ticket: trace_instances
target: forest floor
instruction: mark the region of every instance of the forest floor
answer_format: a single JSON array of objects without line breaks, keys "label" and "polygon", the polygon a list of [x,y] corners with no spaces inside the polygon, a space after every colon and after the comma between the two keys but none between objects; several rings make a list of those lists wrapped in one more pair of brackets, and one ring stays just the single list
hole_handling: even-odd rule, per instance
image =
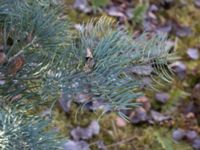
[{"label": "forest floor", "polygon": [[[79,110],[80,106],[75,104],[71,105],[69,112],[64,112],[58,104],[54,112],[55,117],[54,124],[60,130],[63,135],[71,140],[71,144],[83,145],[81,149],[87,150],[89,146],[90,149],[130,150],[191,150],[193,149],[200,150],[200,19],[200,0],[152,0],[148,1],[114,0],[95,0],[91,3],[88,3],[87,0],[66,0],[66,13],[70,19],[79,25],[80,23],[85,22],[93,17],[104,15],[108,15],[116,19],[120,25],[126,26],[133,35],[139,34],[144,31],[153,32],[163,32],[169,34],[168,45],[176,52],[179,59],[171,65],[175,73],[174,80],[170,83],[159,87],[159,91],[150,90],[146,91],[146,96],[136,100],[143,103],[143,107],[133,110],[129,115],[131,122],[126,122],[114,113],[107,114],[100,118],[98,122],[94,122],[100,117],[98,112],[91,113],[88,109]],[[77,133],[81,129],[85,135],[81,135]],[[96,132],[92,135],[87,135],[89,132]]]}]

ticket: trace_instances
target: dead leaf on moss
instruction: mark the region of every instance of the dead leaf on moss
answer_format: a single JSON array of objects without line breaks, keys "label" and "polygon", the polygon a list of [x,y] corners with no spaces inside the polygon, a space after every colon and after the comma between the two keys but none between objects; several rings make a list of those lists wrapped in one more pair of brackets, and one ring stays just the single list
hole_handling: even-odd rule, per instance
[{"label": "dead leaf on moss", "polygon": [[133,124],[138,124],[139,123],[146,122],[148,119],[147,112],[144,108],[140,107],[141,108],[134,109],[136,110],[132,112],[130,116],[130,119]]},{"label": "dead leaf on moss", "polygon": [[156,93],[155,98],[157,101],[164,104],[165,103],[169,100],[169,94],[168,93],[160,92],[161,93]]},{"label": "dead leaf on moss", "polygon": [[118,7],[111,7],[106,10],[109,16],[110,15],[111,16],[123,18],[123,19],[126,18],[125,14],[121,12],[120,11]]},{"label": "dead leaf on moss", "polygon": [[100,128],[99,123],[96,121],[92,121],[89,126],[85,128],[79,127],[76,128],[71,131],[71,135],[73,138],[73,139],[77,141],[81,139],[86,140],[92,138],[93,135],[95,135],[99,134]]},{"label": "dead leaf on moss", "polygon": [[184,140],[186,140],[188,142],[192,142],[193,143],[198,137],[198,135],[196,131],[192,130],[190,130],[178,129],[174,131],[172,135],[173,139],[177,141]]},{"label": "dead leaf on moss", "polygon": [[101,140],[102,141],[97,141],[96,144],[98,148],[98,150],[107,150],[107,149],[103,141]]},{"label": "dead leaf on moss", "polygon": [[156,111],[152,110],[151,112],[151,116],[154,121],[158,123],[160,122],[164,122],[163,121],[171,119],[171,117],[166,115],[164,115]]},{"label": "dead leaf on moss", "polygon": [[178,141],[182,140],[185,136],[186,135],[185,130],[182,129],[178,129],[173,132],[172,136],[174,140]]},{"label": "dead leaf on moss", "polygon": [[75,0],[74,4],[74,8],[79,10],[85,13],[88,13],[92,11],[92,9],[89,5],[88,1],[86,0]]},{"label": "dead leaf on moss", "polygon": [[160,26],[156,29],[156,31],[164,33],[170,33],[172,30],[172,25],[171,21],[167,21],[164,25]]},{"label": "dead leaf on moss", "polygon": [[64,149],[65,150],[90,150],[89,145],[89,144],[84,141],[76,141],[70,140],[66,142],[63,147]]},{"label": "dead leaf on moss", "polygon": [[182,37],[190,36],[192,33],[192,31],[190,27],[186,26],[175,25],[174,27],[175,33],[177,36]]},{"label": "dead leaf on moss", "polygon": [[188,56],[192,59],[196,60],[199,59],[199,53],[198,49],[194,48],[189,48],[187,51]]},{"label": "dead leaf on moss", "polygon": [[188,141],[192,141],[197,138],[198,135],[196,131],[190,130],[186,132],[186,137]]}]

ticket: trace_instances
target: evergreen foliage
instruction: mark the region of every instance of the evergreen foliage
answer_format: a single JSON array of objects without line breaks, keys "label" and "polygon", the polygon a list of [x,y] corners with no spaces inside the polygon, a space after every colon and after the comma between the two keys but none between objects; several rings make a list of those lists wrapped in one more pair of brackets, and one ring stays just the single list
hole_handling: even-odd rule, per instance
[{"label": "evergreen foliage", "polygon": [[22,0],[0,0],[0,38],[1,52],[0,77],[1,83],[0,91],[1,95],[0,106],[0,130],[1,134],[0,139],[0,148],[3,150],[37,150],[41,149],[42,150],[59,149],[61,141],[54,132],[45,131],[50,120],[36,116],[26,115],[30,109],[34,109],[39,105],[50,101],[42,94],[46,92],[42,87],[43,82],[51,67],[51,63],[53,62],[55,55],[60,54],[68,40],[69,39],[67,30],[68,22],[67,20],[63,21],[61,17],[60,9],[53,5],[45,5],[36,1]]},{"label": "evergreen foliage", "polygon": [[[6,62],[1,66],[2,79],[8,83],[3,85],[1,89],[3,96],[10,97],[11,100],[13,96],[21,95],[20,99],[27,99],[31,100],[40,98],[43,92],[46,92],[42,88],[42,83],[45,78],[45,76],[50,69],[52,63],[56,54],[60,54],[63,49],[65,42],[67,43],[68,32],[66,32],[67,28],[67,21],[63,21],[57,17],[59,17],[59,12],[57,8],[48,7],[50,6],[45,7],[38,4],[37,1],[27,1],[19,0],[13,1],[11,0],[1,1],[0,11],[2,10],[1,20],[2,38],[3,51],[7,58]],[[39,100],[42,104],[44,98]]]},{"label": "evergreen foliage", "polygon": [[[64,69],[69,71],[63,81],[65,86],[63,87],[65,94],[67,91],[69,98],[78,93],[82,93],[91,95],[92,93],[94,100],[104,99],[105,103],[106,111],[113,111],[111,110],[119,111],[122,109],[129,109],[139,104],[133,103],[132,100],[137,98],[142,95],[140,90],[144,83],[144,77],[150,77],[153,79],[158,76],[165,81],[170,82],[171,78],[171,72],[168,66],[169,61],[173,58],[166,46],[165,47],[166,35],[149,35],[145,33],[139,37],[133,40],[126,30],[117,28],[116,24],[111,18],[103,17],[99,19],[93,19],[82,27],[75,44],[73,44],[68,58],[71,63]],[[145,68],[147,68],[147,72],[145,72]],[[149,87],[152,85],[146,85]],[[132,74],[132,72],[137,74]]]},{"label": "evergreen foliage", "polygon": [[[120,110],[129,109],[139,104],[132,102],[137,98],[142,95],[141,88],[144,84],[143,78],[157,76],[166,81],[169,81],[171,73],[168,64],[172,57],[165,45],[166,36],[162,35],[158,35],[144,34],[134,39],[125,29],[118,28],[116,23],[112,19],[105,17],[98,19],[94,19],[81,27],[79,31],[72,29],[69,22],[60,11],[61,9],[53,3],[39,0],[35,1],[29,0],[0,0],[0,43],[1,47],[0,54],[0,99],[0,147],[5,150],[18,149],[44,150],[59,149],[58,143],[60,143],[55,134],[46,131],[46,127],[48,121],[36,116],[28,115],[29,109],[35,109],[38,105],[47,104],[52,104],[59,99],[61,93],[66,96],[66,100],[75,98],[79,94],[87,94],[91,96],[92,100],[103,100],[105,111],[116,111],[120,113]],[[151,71],[144,72],[145,68]]]},{"label": "evergreen foliage", "polygon": [[5,110],[1,109],[0,114],[0,149],[5,150],[52,150],[61,148],[61,139],[59,139],[53,131],[45,131],[45,130],[48,126],[49,121],[47,121],[40,117],[36,116],[27,116],[21,113],[17,113],[16,110]]}]

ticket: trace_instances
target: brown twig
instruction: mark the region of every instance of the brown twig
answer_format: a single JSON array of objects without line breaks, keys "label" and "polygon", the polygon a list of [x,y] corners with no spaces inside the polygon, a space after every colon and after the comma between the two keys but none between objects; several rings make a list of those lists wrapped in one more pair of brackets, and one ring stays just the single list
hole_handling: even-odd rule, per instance
[{"label": "brown twig", "polygon": [[119,145],[132,141],[134,138],[135,140],[135,137],[131,137],[129,138],[118,142],[105,146],[108,148],[109,148]]}]

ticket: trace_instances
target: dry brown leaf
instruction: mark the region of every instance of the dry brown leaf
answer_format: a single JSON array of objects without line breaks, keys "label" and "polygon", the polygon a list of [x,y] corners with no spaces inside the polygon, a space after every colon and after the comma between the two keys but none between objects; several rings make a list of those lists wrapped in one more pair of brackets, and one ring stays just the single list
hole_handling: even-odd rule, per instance
[{"label": "dry brown leaf", "polygon": [[86,58],[93,58],[92,52],[90,48],[87,48],[86,51]]},{"label": "dry brown leaf", "polygon": [[25,63],[24,54],[23,56],[23,51],[21,51],[16,54],[16,55],[9,59],[8,70],[8,74],[14,75],[22,68]]},{"label": "dry brown leaf", "polygon": [[91,72],[92,69],[95,63],[93,57],[92,52],[90,48],[87,48],[86,51],[86,63],[83,69],[86,73]]}]

